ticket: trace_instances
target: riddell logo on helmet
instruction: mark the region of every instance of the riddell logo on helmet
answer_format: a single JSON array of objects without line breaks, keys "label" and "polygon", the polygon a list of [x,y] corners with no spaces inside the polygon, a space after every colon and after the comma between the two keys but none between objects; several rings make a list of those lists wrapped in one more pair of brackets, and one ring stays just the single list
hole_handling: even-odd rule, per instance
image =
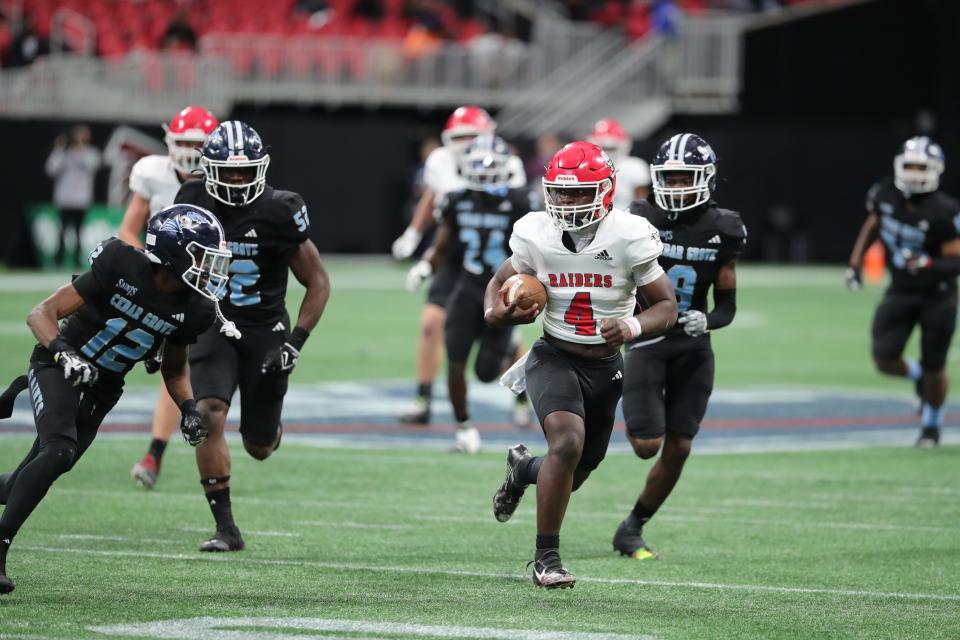
[{"label": "riddell logo on helmet", "polygon": [[227,162],[234,161],[244,161],[244,162],[249,160],[247,156],[245,155],[232,155],[227,158]]},{"label": "riddell logo on helmet", "polygon": [[565,174],[563,175],[557,175],[553,182],[560,183],[580,183],[576,175],[571,175]]}]

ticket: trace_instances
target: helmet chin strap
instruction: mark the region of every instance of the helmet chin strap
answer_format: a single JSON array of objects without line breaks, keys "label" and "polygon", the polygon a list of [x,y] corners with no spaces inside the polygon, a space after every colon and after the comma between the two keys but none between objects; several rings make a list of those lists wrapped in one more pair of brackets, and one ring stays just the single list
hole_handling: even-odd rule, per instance
[{"label": "helmet chin strap", "polygon": [[220,308],[218,301],[214,301],[216,314],[221,324],[220,333],[225,334],[228,338],[239,339],[243,336],[237,328],[234,322],[227,319],[223,314]]}]

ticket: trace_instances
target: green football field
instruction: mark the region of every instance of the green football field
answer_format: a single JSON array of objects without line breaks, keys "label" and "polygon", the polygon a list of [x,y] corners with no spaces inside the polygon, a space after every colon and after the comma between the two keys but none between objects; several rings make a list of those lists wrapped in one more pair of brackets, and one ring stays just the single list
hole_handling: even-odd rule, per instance
[{"label": "green football field", "polygon": [[[126,474],[145,446],[143,436],[109,434],[97,441],[75,470],[60,479],[23,529],[11,551],[8,568],[18,590],[0,600],[0,638],[180,638],[242,640],[325,638],[506,638],[602,640],[633,638],[959,638],[960,626],[960,449],[870,448],[780,453],[693,455],[675,493],[647,529],[647,539],[666,559],[639,562],[615,556],[609,545],[613,532],[636,498],[650,463],[613,453],[572,500],[562,535],[563,560],[579,579],[575,590],[551,592],[534,589],[524,564],[533,557],[535,488],[531,488],[511,523],[499,525],[490,514],[490,497],[504,476],[503,452],[456,458],[429,448],[330,448],[304,438],[285,442],[274,458],[256,463],[234,442],[233,494],[235,514],[249,546],[243,554],[201,555],[195,548],[213,529],[188,447],[171,445],[160,486],[148,494],[134,487]],[[907,398],[910,385],[874,374],[869,359],[869,321],[881,287],[854,294],[845,291],[839,268],[742,268],[737,324],[714,335],[718,389],[813,388],[874,391]],[[381,259],[330,259],[333,293],[327,313],[306,348],[292,382],[408,380],[421,298],[402,291],[403,269]],[[30,307],[65,276],[4,274],[0,279],[0,381],[23,372],[32,342],[22,321]],[[14,468],[31,443],[25,435],[0,436],[0,470]],[[130,384],[142,386],[156,383],[138,370]],[[958,359],[952,354],[949,370],[956,379]]]}]

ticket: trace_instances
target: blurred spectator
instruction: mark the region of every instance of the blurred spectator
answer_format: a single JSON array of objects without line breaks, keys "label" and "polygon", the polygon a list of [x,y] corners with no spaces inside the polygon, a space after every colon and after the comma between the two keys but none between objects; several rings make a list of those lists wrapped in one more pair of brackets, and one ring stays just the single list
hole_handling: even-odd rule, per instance
[{"label": "blurred spectator", "polygon": [[166,50],[189,51],[193,52],[197,50],[197,35],[189,22],[187,10],[180,10],[171,20],[162,36],[160,48]]},{"label": "blurred spectator", "polygon": [[66,228],[72,227],[75,238],[75,258],[82,267],[81,250],[81,229],[86,211],[93,201],[93,183],[95,174],[101,162],[101,156],[99,150],[92,146],[90,129],[84,125],[78,125],[71,130],[69,141],[66,135],[59,135],[54,142],[53,150],[47,160],[45,169],[48,176],[54,180],[53,204],[59,211],[61,222],[60,239],[55,261],[57,265],[64,266]]},{"label": "blurred spectator", "polygon": [[527,52],[527,46],[513,35],[509,29],[502,27],[492,31],[488,26],[486,32],[472,38],[466,45],[472,73],[478,84],[485,87],[496,87],[516,85],[518,73]]},{"label": "blurred spectator", "polygon": [[358,0],[354,8],[354,13],[358,16],[371,20],[380,20],[384,15],[384,11],[383,0]]},{"label": "blurred spectator", "polygon": [[21,27],[15,34],[7,58],[7,67],[13,67],[30,65],[39,57],[48,55],[50,51],[49,40],[39,35],[36,28],[33,16],[27,13],[22,16]]},{"label": "blurred spectator", "polygon": [[531,189],[540,189],[540,181],[544,174],[546,167],[553,156],[563,145],[559,137],[554,133],[544,133],[539,136],[535,143],[535,150],[534,155],[527,160],[525,168],[529,185],[531,185]]},{"label": "blurred spectator", "polygon": [[658,33],[665,36],[677,36],[678,24],[682,19],[683,13],[673,0],[654,0],[650,12],[651,22],[654,30]]}]

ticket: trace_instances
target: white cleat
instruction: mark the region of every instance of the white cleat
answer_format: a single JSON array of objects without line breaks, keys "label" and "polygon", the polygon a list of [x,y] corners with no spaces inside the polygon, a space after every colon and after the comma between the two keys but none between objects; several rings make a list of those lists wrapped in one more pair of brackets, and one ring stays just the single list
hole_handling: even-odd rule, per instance
[{"label": "white cleat", "polygon": [[455,434],[455,443],[450,452],[469,454],[476,454],[480,452],[481,446],[481,438],[477,428],[472,427],[458,428]]}]

